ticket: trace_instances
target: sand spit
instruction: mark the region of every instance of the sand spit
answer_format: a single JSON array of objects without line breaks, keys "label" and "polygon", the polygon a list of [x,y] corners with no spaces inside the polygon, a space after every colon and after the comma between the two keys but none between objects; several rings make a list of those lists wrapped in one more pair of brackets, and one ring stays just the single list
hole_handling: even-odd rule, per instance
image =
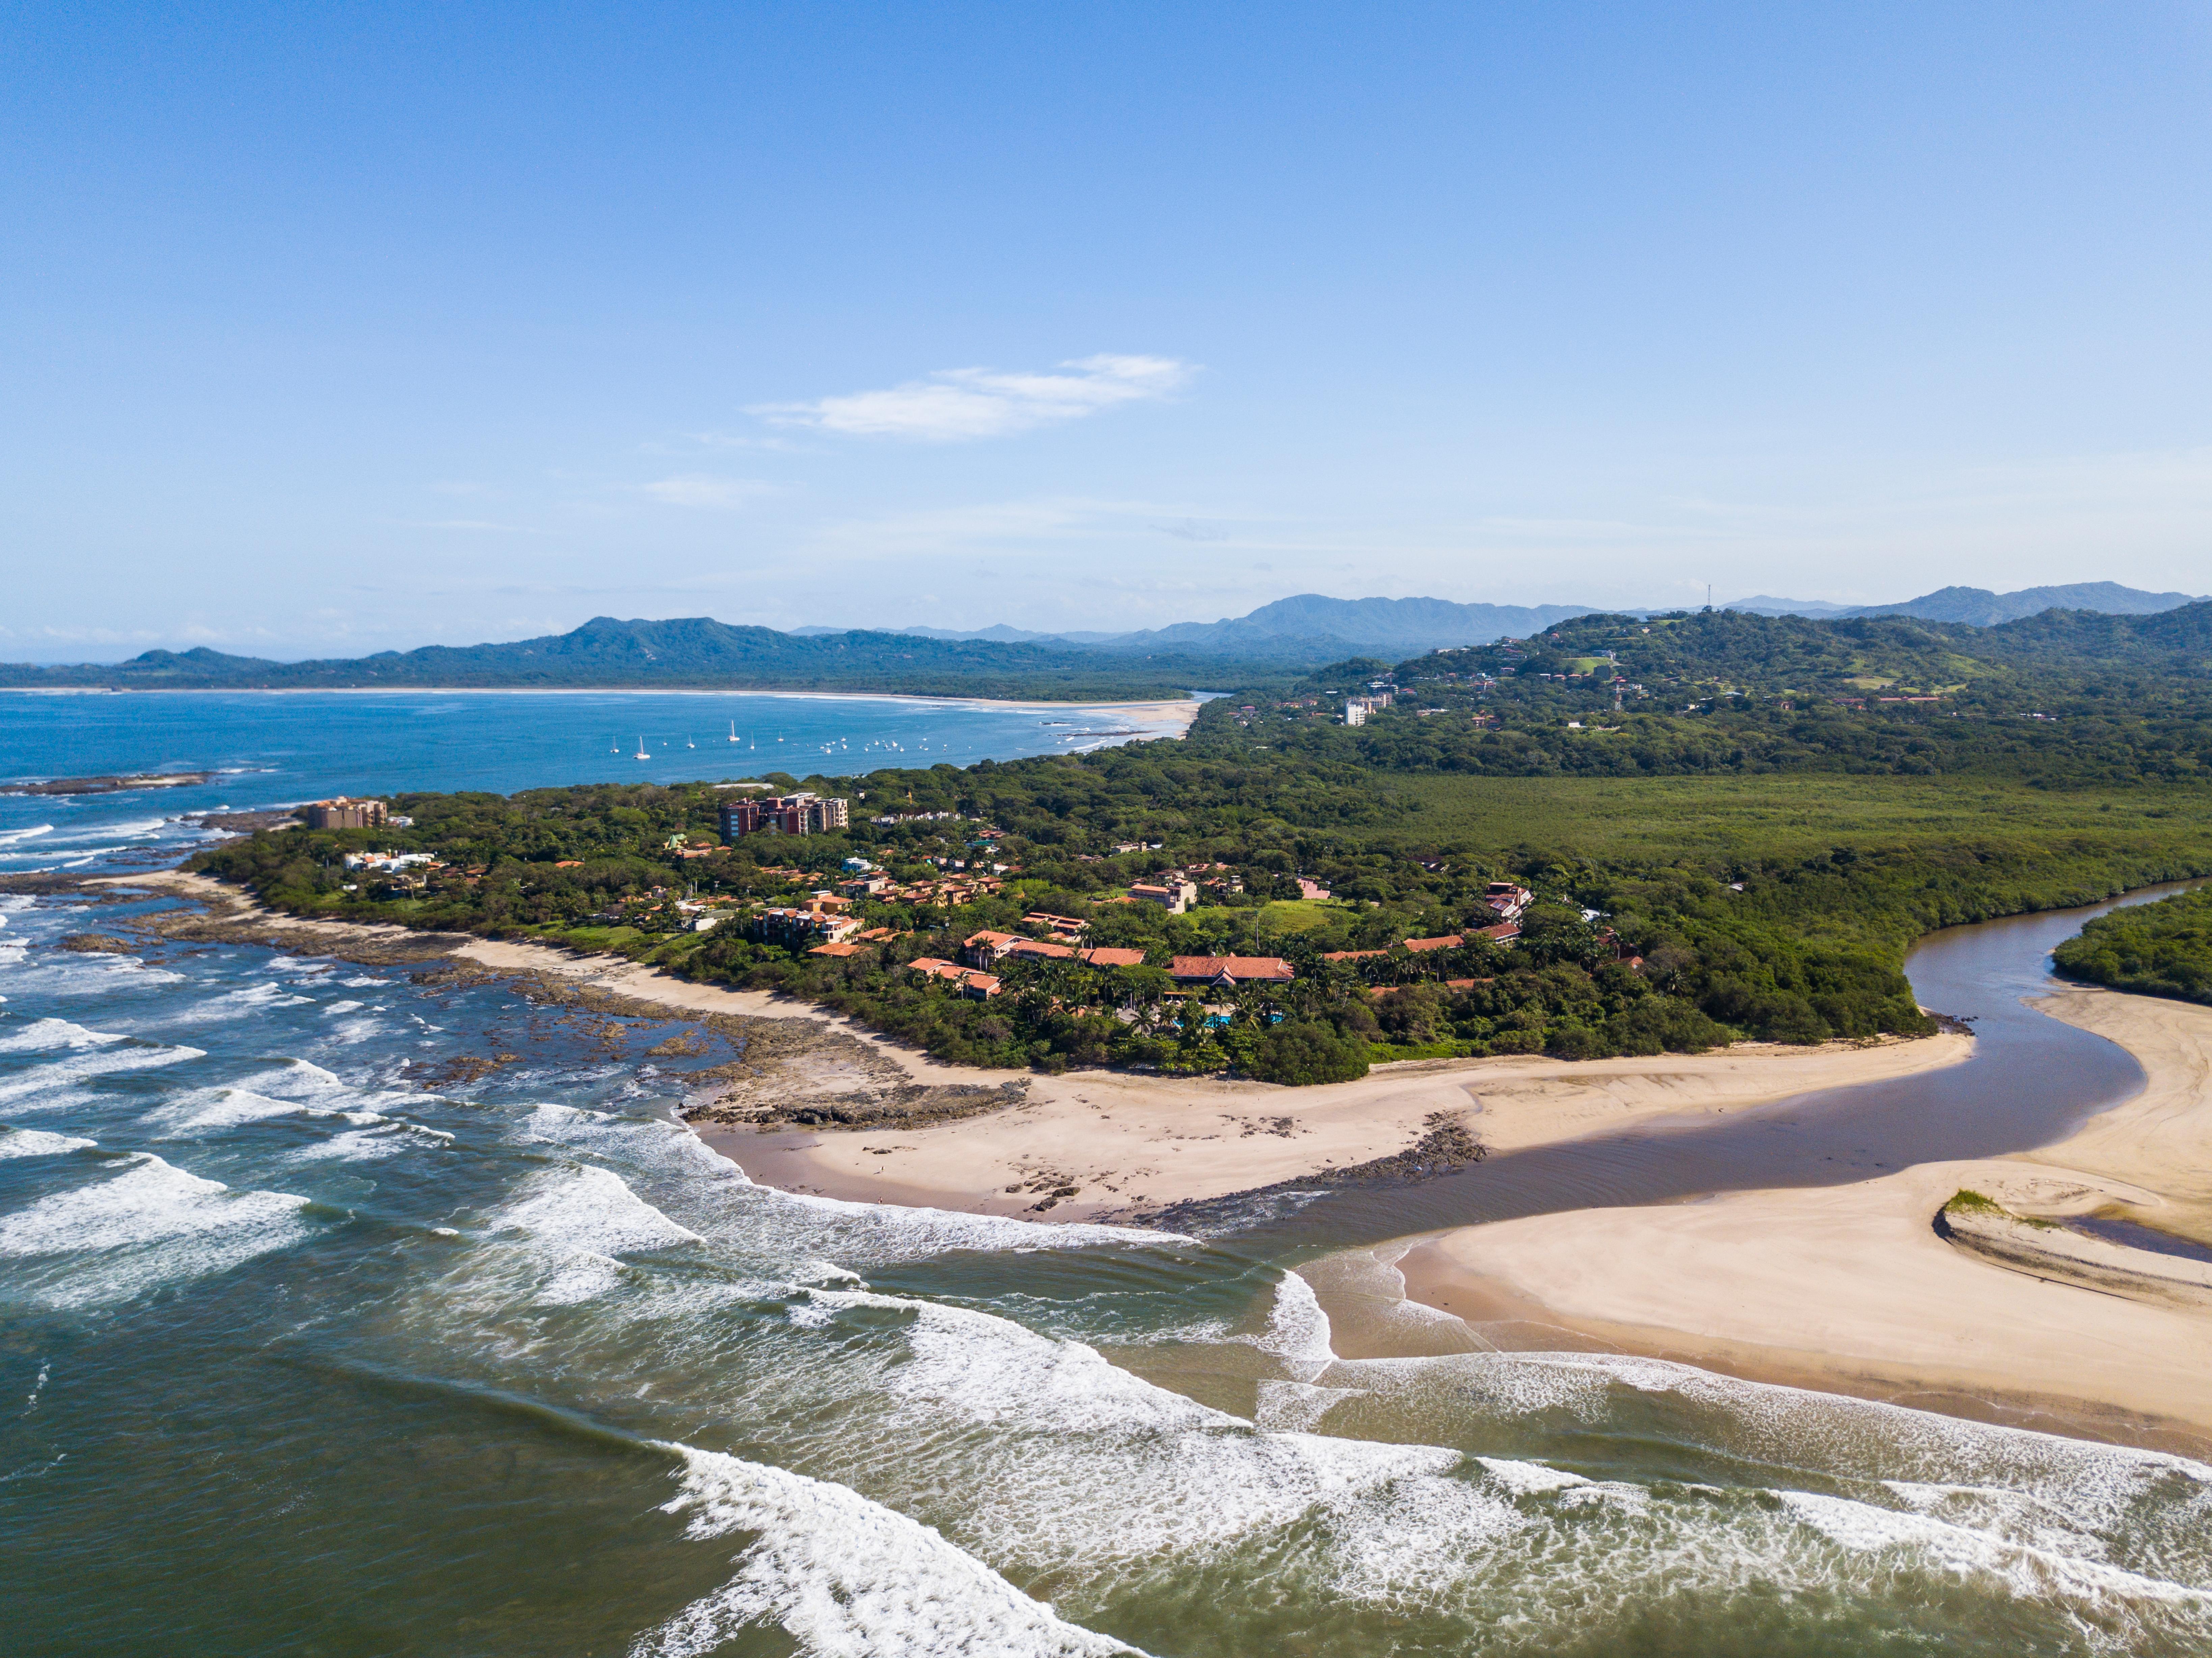
[{"label": "sand spit", "polygon": [[1573,1062],[1528,1058],[1410,1062],[1381,1066],[1358,1082],[1295,1089],[1247,1081],[1085,1072],[1034,1080],[1022,1105],[1010,1111],[905,1134],[758,1134],[702,1128],[708,1140],[767,1183],[851,1199],[917,1204],[975,1213],[1051,1213],[1054,1219],[1126,1218],[1301,1181],[1324,1187],[1366,1179],[1373,1164],[1406,1159],[1396,1175],[1449,1146],[1431,1138],[1443,1124],[1457,1123],[1492,1153],[1741,1109],[1806,1091],[1901,1076],[1961,1061],[1972,1051],[1969,1037],[1942,1037],[1807,1049],[1747,1043],[1718,1054]]},{"label": "sand spit", "polygon": [[[1399,1241],[1322,1269],[1371,1351],[1441,1351],[1477,1345],[1600,1347],[1673,1358],[1723,1371],[2198,1453],[2212,1447],[2212,1306],[2194,1290],[2205,1275],[2190,1260],[2025,1224],[2087,1216],[2122,1218],[2203,1243],[2212,1234],[2212,1008],[2071,987],[2041,1000],[2044,1011],[2127,1047],[2148,1072],[2148,1087],[2057,1144],[2017,1156],[1924,1164],[1877,1180],[1834,1187],[1730,1193],[1691,1204],[1549,1214]],[[1961,1190],[1980,1193],[2001,1212],[1966,1224],[1938,1212]],[[1421,1308],[1391,1307],[1395,1278]]]},{"label": "sand spit", "polygon": [[799,999],[693,983],[615,957],[577,955],[544,945],[284,917],[207,877],[167,872],[110,878],[105,885],[159,890],[196,900],[204,910],[157,920],[167,937],[263,943],[291,951],[510,977],[528,995],[585,999],[603,1012],[660,1011],[707,1021],[748,1044],[744,1066],[722,1068],[693,1104],[694,1127],[758,1181],[837,1198],[1073,1221],[1136,1216],[1302,1181],[1334,1185],[1463,1165],[1474,1145],[1492,1152],[1733,1112],[1812,1090],[1901,1077],[1963,1061],[1972,1044],[1961,1034],[1802,1048],[1751,1042],[1709,1054],[1571,1062],[1538,1058],[1417,1061],[1382,1066],[1358,1082],[1296,1090],[1255,1082],[1086,1071],[1052,1078],[948,1065]]}]

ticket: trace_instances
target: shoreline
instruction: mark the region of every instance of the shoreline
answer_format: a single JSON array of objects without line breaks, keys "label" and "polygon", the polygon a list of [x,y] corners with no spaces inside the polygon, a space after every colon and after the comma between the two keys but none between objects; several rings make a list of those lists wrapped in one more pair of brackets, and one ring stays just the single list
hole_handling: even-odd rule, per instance
[{"label": "shoreline", "polygon": [[1186,728],[1205,700],[1198,694],[1181,698],[1036,701],[907,692],[880,692],[771,689],[638,686],[501,687],[439,685],[237,687],[86,686],[0,686],[0,692],[28,695],[640,695],[884,701],[935,708],[957,707],[1045,711],[1079,708],[1098,712],[1129,710],[1135,718],[1143,711],[1158,711],[1165,724],[1188,710],[1182,723]]},{"label": "shoreline", "polygon": [[[1358,1081],[1297,1089],[1253,1081],[1085,1070],[1054,1076],[950,1065],[835,1013],[775,993],[734,990],[685,980],[618,957],[577,955],[547,944],[284,916],[209,877],[162,871],[95,878],[98,884],[167,890],[221,911],[174,935],[259,939],[306,954],[340,954],[345,945],[465,963],[555,992],[618,999],[684,1016],[741,1021],[771,1038],[769,1054],[717,1098],[696,1100],[686,1119],[693,1132],[763,1185],[850,1200],[1068,1221],[1136,1220],[1174,1206],[1211,1203],[1285,1183],[1374,1180],[1367,1165],[1395,1164],[1383,1177],[1401,1176],[1407,1155],[1469,1135],[1487,1151],[1512,1151],[1620,1131],[1690,1122],[1818,1090],[1918,1073],[1966,1060],[1973,1042],[1960,1034],[1800,1048],[1748,1042],[1702,1054],[1568,1061],[1534,1056],[1407,1061],[1379,1066]],[[835,1126],[715,1121],[770,1114],[796,1100],[861,1119]]]},{"label": "shoreline", "polygon": [[1684,1204],[1548,1214],[1408,1237],[1316,1263],[1351,1343],[1373,1355],[1494,1346],[1604,1351],[1674,1360],[1742,1376],[2204,1455],[2212,1447],[2212,1303],[2087,1278],[2074,1263],[2146,1256],[2146,1274],[2172,1269],[2172,1258],[2109,1243],[2085,1249],[2058,1231],[2047,1248],[2000,1255],[1936,1218],[1954,1192],[1975,1191],[2023,1219],[2007,1227],[2033,1238],[2035,1223],[2087,1216],[2124,1219],[2202,1244],[2212,1236],[2212,1007],[2064,984],[2033,1004],[2050,1015],[2116,1042],[2143,1065],[2148,1086],[2052,1145],[2006,1156],[1927,1163],[1850,1186],[1730,1192]]},{"label": "shoreline", "polygon": [[1456,1127],[1492,1153],[1737,1112],[1814,1090],[1915,1073],[1965,1060],[1972,1038],[1949,1035],[1808,1050],[1747,1042],[1705,1054],[1577,1061],[1527,1057],[1398,1062],[1376,1067],[1359,1081],[1293,1089],[1252,1081],[1092,1071],[1033,1078],[1024,1104],[1008,1112],[908,1129],[891,1125],[864,1133],[789,1129],[774,1133],[695,1121],[702,1138],[766,1184],[839,1199],[1072,1221],[1140,1221],[1162,1211],[1212,1205],[1291,1184],[1314,1189],[1403,1178],[1406,1164],[1435,1147],[1443,1167],[1454,1166],[1446,1141]]}]

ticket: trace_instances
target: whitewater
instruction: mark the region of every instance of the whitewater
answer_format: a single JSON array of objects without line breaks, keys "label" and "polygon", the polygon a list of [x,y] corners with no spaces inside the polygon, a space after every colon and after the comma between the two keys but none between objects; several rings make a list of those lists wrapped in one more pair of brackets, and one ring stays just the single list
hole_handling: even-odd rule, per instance
[{"label": "whitewater", "polygon": [[[64,952],[70,932],[121,930],[151,896],[86,910],[70,895],[0,895],[0,1522],[9,1651],[38,1654],[1461,1654],[2199,1653],[2212,1645],[2212,1469],[2183,1458],[1588,1352],[1474,1351],[1434,1358],[1342,1361],[1294,1248],[1123,1227],[1071,1226],[829,1201],[763,1187],[677,1121],[684,1077],[653,1054],[680,1020],[569,1023],[495,984],[455,988],[241,945]],[[448,1062],[496,1051],[516,1060],[461,1085]],[[63,848],[131,843],[86,822]],[[136,843],[185,838],[169,819]]]}]

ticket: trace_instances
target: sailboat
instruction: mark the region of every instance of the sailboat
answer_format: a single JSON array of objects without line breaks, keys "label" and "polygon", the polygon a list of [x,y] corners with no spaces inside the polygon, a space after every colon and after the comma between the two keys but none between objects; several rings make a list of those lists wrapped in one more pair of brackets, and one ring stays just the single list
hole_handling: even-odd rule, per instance
[{"label": "sailboat", "polygon": [[652,756],[647,748],[645,738],[641,735],[640,740],[640,749],[633,757],[641,761],[649,760]]},{"label": "sailboat", "polygon": [[692,749],[696,749],[696,742],[687,736],[687,748]]},{"label": "sailboat", "polygon": [[728,740],[734,744],[740,740],[734,726],[734,720],[730,721],[730,732]]}]

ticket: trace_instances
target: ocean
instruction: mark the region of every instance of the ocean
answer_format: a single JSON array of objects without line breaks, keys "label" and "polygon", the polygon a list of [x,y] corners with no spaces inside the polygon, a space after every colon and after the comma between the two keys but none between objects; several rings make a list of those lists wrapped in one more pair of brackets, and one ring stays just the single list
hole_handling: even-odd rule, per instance
[{"label": "ocean", "polygon": [[0,780],[169,772],[213,772],[207,784],[114,795],[0,796],[0,871],[80,865],[130,853],[174,853],[207,838],[187,821],[192,816],[343,794],[374,795],[410,789],[516,791],[554,785],[861,773],[882,766],[923,767],[1083,750],[1160,732],[1158,705],[1038,705],[912,698],[668,692],[216,692],[53,694],[0,691]]},{"label": "ocean", "polygon": [[[680,1127],[682,1022],[588,1018],[510,990],[239,946],[161,944],[104,955],[58,948],[134,908],[0,895],[0,1604],[9,1654],[351,1655],[1650,1654],[2197,1654],[2212,1644],[2212,1468],[2179,1458],[1584,1351],[1342,1362],[1299,1264],[1315,1251],[1279,1230],[1188,1236],[838,1203],[762,1187]],[[218,772],[204,798],[4,798],[10,868],[94,866],[173,854],[202,832],[179,819],[339,791],[526,786],[632,774],[588,746],[681,699],[408,697],[9,699],[0,775],[188,767]],[[1063,745],[1037,712],[936,708],[921,714],[805,704],[772,737],[1007,756]]]}]

